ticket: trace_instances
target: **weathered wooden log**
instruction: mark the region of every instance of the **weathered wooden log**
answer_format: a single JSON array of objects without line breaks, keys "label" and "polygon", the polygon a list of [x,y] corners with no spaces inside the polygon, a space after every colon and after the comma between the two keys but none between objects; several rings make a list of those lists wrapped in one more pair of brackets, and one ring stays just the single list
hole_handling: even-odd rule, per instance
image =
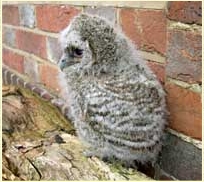
[{"label": "weathered wooden log", "polygon": [[84,148],[76,136],[72,124],[64,118],[58,110],[48,102],[44,101],[36,95],[27,90],[11,86],[3,86],[2,111],[2,125],[3,135],[2,148],[3,152],[2,159],[2,180],[152,180],[134,169],[129,169],[122,167],[119,163],[108,164],[95,157],[88,158],[83,155]]}]

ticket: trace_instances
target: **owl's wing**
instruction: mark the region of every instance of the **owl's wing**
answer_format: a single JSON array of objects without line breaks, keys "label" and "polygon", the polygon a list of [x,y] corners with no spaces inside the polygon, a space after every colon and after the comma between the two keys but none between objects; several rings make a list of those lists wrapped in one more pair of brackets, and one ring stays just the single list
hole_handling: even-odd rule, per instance
[{"label": "owl's wing", "polygon": [[[95,85],[87,96],[88,98],[87,119],[94,131],[96,131],[100,134],[101,133],[107,140],[117,142],[115,141],[121,142],[121,140],[124,140],[124,145],[127,141],[130,142],[130,139],[134,141],[143,141],[148,142],[146,141],[155,137],[155,133],[160,131],[162,127],[164,122],[164,114],[163,97],[161,97],[162,92],[159,91],[153,81],[143,80],[139,79],[123,78],[117,78],[115,79],[111,79]],[[135,146],[135,142],[131,143]]]}]

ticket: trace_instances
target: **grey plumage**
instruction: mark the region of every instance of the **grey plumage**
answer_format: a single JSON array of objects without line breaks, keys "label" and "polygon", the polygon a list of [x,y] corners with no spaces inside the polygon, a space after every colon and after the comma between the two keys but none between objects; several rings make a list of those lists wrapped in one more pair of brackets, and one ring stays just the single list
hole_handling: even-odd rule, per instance
[{"label": "grey plumage", "polygon": [[115,157],[125,162],[137,161],[143,163],[150,161],[154,162],[161,147],[161,140],[166,119],[166,113],[165,94],[160,84],[157,80],[155,76],[140,57],[129,39],[121,32],[113,28],[106,20],[99,17],[86,14],[81,14],[75,17],[67,28],[62,31],[60,40],[64,54],[59,62],[59,66],[63,71],[59,76],[59,81],[64,89],[62,95],[66,99],[70,109],[69,116],[73,121],[80,139],[84,142],[89,149],[91,155],[95,155],[101,157]]}]

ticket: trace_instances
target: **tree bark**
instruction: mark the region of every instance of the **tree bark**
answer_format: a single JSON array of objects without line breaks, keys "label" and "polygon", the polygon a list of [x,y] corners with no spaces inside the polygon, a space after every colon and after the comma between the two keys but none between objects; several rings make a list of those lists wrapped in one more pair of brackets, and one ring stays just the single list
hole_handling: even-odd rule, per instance
[{"label": "tree bark", "polygon": [[25,89],[12,86],[3,86],[2,111],[2,148],[3,152],[2,157],[2,180],[152,180],[143,174],[133,169],[128,169],[123,167],[117,163],[106,163],[95,157],[88,158],[83,155],[84,146],[82,144],[75,135],[75,132],[71,122],[67,121],[56,108],[49,103],[43,100],[36,95]]}]

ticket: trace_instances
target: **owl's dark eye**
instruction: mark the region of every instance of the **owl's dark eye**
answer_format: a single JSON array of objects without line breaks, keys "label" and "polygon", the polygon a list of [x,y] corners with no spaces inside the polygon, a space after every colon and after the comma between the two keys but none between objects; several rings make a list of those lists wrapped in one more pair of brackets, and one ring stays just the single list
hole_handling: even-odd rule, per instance
[{"label": "owl's dark eye", "polygon": [[75,48],[73,51],[74,58],[75,57],[81,58],[83,54],[83,50],[78,48]]},{"label": "owl's dark eye", "polygon": [[83,49],[82,49],[72,46],[68,47],[67,46],[66,50],[68,53],[70,57],[75,58],[82,58],[83,54]]}]

